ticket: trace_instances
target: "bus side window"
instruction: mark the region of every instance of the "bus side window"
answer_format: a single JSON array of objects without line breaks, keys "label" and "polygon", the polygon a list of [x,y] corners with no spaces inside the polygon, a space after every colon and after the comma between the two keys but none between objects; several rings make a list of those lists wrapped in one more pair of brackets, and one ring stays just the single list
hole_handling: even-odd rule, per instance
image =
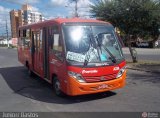
[{"label": "bus side window", "polygon": [[33,33],[33,40],[34,44],[33,42],[34,46],[34,50],[37,51],[37,36],[35,35],[37,35],[35,31]]},{"label": "bus side window", "polygon": [[19,39],[21,37],[20,32],[20,31],[19,29],[18,35]]},{"label": "bus side window", "polygon": [[40,33],[40,40],[39,41],[40,45],[40,49],[42,49],[42,34],[43,30],[41,28]]},{"label": "bus side window", "polygon": [[51,31],[52,35],[51,38],[52,40],[51,43],[52,41],[51,45],[52,43],[51,47],[54,53],[58,58],[62,60],[62,41],[60,35],[59,30],[57,25],[56,25],[52,27],[52,33]]},{"label": "bus side window", "polygon": [[40,33],[41,32],[37,31],[37,36],[36,34],[37,42],[37,51],[40,51]]},{"label": "bus side window", "polygon": [[60,39],[60,35],[58,34],[54,34],[53,37],[53,41],[52,46],[54,51],[57,51],[62,52],[62,45]]},{"label": "bus side window", "polygon": [[31,41],[30,37],[31,39],[31,33],[30,35],[31,30],[29,28],[28,30],[27,28],[26,33],[25,43],[27,47],[30,47],[31,43],[30,45],[30,39]]},{"label": "bus side window", "polygon": [[25,40],[26,34],[26,30],[21,30],[21,36],[22,46],[25,46]]},{"label": "bus side window", "polygon": [[23,45],[26,47],[30,47],[30,29],[27,29],[23,30]]},{"label": "bus side window", "polygon": [[22,46],[22,41],[21,30],[19,30],[19,34],[18,45],[21,46]]},{"label": "bus side window", "polygon": [[23,37],[26,37],[26,30],[23,30]]}]

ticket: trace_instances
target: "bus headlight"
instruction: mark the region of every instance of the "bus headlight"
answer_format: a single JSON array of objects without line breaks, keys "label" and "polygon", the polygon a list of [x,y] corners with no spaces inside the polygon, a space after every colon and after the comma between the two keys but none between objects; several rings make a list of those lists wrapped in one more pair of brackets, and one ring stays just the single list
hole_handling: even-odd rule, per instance
[{"label": "bus headlight", "polygon": [[68,71],[68,75],[71,77],[72,77],[77,80],[77,81],[81,83],[85,83],[86,82],[82,76],[83,75],[70,71]]},{"label": "bus headlight", "polygon": [[121,68],[118,73],[116,77],[117,78],[121,77],[125,71],[126,67],[126,66],[122,68]]}]

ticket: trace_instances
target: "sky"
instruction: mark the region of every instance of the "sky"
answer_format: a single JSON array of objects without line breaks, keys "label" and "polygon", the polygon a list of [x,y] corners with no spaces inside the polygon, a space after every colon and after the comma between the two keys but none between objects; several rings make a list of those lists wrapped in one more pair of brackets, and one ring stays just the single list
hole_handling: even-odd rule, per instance
[{"label": "sky", "polygon": [[[10,22],[9,11],[13,10],[14,9],[21,9],[22,4],[28,3],[29,4],[32,6],[33,6],[34,11],[37,11],[42,13],[45,18],[65,17],[72,17],[74,13],[74,9],[75,3],[70,1],[73,1],[71,0],[0,0],[0,36],[6,32],[5,30],[6,18],[7,20],[9,31],[10,33]],[[92,5],[97,1],[95,0],[78,0],[78,12],[80,16],[86,17],[90,15],[89,10],[90,10],[89,6]]]}]

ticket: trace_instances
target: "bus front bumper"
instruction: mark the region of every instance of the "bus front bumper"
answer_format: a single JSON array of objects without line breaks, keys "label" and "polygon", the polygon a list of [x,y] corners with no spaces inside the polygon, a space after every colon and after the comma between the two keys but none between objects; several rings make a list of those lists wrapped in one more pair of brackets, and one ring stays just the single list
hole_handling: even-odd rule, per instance
[{"label": "bus front bumper", "polygon": [[90,94],[102,92],[113,90],[120,88],[121,88],[125,85],[126,75],[126,70],[121,77],[116,79],[102,82],[90,83],[80,83],[75,79],[71,77],[70,76],[67,84],[67,95],[75,96],[78,95]]}]

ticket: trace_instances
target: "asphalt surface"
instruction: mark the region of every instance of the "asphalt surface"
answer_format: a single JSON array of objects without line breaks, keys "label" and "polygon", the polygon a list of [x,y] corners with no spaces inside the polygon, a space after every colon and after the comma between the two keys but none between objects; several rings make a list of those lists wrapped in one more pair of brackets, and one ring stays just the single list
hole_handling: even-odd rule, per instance
[{"label": "asphalt surface", "polygon": [[[160,57],[160,49],[156,48],[158,49],[143,48],[135,48],[135,49],[137,52],[137,59],[140,61],[149,61],[160,62],[160,59],[159,61]],[[125,57],[127,61],[132,61],[132,59],[128,48],[123,48],[123,52]]]},{"label": "asphalt surface", "polygon": [[127,77],[127,83],[125,87],[121,89],[98,94],[80,96],[72,97],[67,96],[63,98],[57,97],[54,93],[51,86],[45,81],[40,79],[36,76],[32,77],[32,78],[28,76],[26,68],[21,65],[17,60],[17,54],[16,49],[10,49],[0,48],[0,111],[31,112],[57,112],[55,111],[65,112],[110,112],[108,111],[115,112],[142,112],[146,111],[155,112],[160,112],[160,73],[156,72],[148,72],[139,70],[135,70],[129,69]]}]

